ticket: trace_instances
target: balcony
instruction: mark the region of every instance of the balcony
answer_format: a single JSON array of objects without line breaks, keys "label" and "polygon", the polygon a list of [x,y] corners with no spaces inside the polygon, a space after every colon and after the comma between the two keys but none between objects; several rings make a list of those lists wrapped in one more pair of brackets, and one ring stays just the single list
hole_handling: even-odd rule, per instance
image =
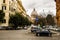
[{"label": "balcony", "polygon": [[6,3],[2,3],[2,6],[6,6]]}]

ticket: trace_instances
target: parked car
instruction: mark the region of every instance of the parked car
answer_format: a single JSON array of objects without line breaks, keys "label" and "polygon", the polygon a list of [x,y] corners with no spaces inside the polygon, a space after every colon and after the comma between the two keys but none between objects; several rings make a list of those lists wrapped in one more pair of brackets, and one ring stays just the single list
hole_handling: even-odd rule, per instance
[{"label": "parked car", "polygon": [[3,26],[2,27],[1,25],[0,30],[5,30],[7,28]]},{"label": "parked car", "polygon": [[26,31],[28,27],[25,26],[24,28]]},{"label": "parked car", "polygon": [[45,29],[50,30],[56,31],[59,29],[54,27],[49,28],[51,27]]},{"label": "parked car", "polygon": [[37,26],[33,26],[32,28],[31,26],[31,32],[37,32],[35,31],[39,28]]},{"label": "parked car", "polygon": [[56,30],[54,30],[60,32],[60,28],[56,28]]},{"label": "parked car", "polygon": [[52,36],[52,33],[48,30],[41,29],[43,30],[38,29],[41,31],[36,31],[36,36]]},{"label": "parked car", "polygon": [[6,30],[13,30],[13,28],[11,27],[6,27]]},{"label": "parked car", "polygon": [[20,30],[21,28],[22,27],[17,27],[16,30]]}]

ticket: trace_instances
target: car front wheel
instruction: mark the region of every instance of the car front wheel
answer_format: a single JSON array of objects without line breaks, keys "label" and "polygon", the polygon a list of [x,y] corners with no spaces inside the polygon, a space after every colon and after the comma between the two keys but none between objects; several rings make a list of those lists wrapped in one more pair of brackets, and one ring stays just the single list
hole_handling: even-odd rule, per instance
[{"label": "car front wheel", "polygon": [[38,33],[36,33],[36,36],[38,36]]}]

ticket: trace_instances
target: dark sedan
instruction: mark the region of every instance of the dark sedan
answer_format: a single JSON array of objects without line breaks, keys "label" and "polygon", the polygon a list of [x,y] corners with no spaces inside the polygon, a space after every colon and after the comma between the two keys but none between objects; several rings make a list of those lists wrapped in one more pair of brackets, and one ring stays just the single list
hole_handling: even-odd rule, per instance
[{"label": "dark sedan", "polygon": [[52,36],[52,33],[50,31],[46,30],[42,31],[36,31],[36,36]]}]

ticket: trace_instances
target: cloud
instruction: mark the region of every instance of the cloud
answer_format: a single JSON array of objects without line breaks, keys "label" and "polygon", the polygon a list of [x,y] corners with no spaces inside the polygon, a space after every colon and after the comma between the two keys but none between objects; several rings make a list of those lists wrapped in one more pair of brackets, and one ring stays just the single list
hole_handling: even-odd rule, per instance
[{"label": "cloud", "polygon": [[[45,7],[49,6],[49,7],[54,5],[54,0],[44,0],[46,1],[42,0],[22,0],[23,4],[25,7],[25,8],[29,8],[38,7]],[[51,4],[51,5],[50,6],[50,4]]]},{"label": "cloud", "polygon": [[31,10],[34,8],[36,8],[38,12],[39,11],[44,9],[47,10],[54,10],[55,11],[56,10],[56,6],[54,0],[22,0],[23,5],[27,11],[29,8],[30,10],[29,9],[29,13],[30,11]]}]

